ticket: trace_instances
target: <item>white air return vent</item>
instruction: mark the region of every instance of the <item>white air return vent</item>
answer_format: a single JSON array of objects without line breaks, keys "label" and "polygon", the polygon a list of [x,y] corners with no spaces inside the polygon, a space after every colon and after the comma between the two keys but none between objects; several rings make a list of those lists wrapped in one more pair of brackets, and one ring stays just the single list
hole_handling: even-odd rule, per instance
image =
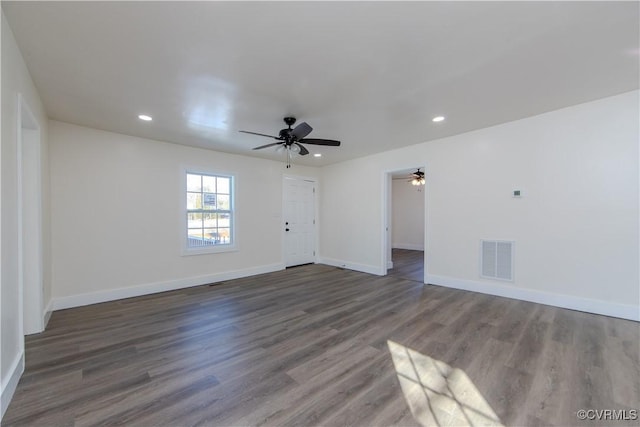
[{"label": "white air return vent", "polygon": [[514,246],[514,241],[485,240],[481,240],[480,257],[481,261],[480,270],[481,277],[495,279],[513,281]]}]

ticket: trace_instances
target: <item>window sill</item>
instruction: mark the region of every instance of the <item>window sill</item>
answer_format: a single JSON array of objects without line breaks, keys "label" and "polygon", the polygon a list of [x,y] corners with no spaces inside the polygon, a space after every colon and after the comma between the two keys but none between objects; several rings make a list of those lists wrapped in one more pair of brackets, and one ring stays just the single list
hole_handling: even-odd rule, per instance
[{"label": "window sill", "polygon": [[181,254],[183,256],[203,255],[210,254],[230,252],[237,252],[238,250],[237,245],[226,245],[222,246],[218,246],[203,248],[183,248]]}]

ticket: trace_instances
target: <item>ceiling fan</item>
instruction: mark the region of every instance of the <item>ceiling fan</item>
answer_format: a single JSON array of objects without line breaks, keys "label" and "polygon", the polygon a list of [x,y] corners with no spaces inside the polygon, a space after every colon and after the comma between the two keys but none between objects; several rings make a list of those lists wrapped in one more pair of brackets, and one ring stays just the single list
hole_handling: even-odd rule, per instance
[{"label": "ceiling fan", "polygon": [[401,176],[397,176],[393,177],[394,180],[399,179],[405,180],[403,179],[405,179],[413,185],[423,185],[425,184],[424,173],[418,168],[415,172],[411,172],[409,175]]},{"label": "ceiling fan", "polygon": [[255,132],[240,130],[239,132],[261,136],[272,138],[280,141],[252,148],[255,150],[281,145],[287,150],[287,168],[291,168],[291,153],[293,149],[303,156],[309,154],[309,150],[301,144],[308,144],[330,146],[340,146],[340,141],[326,139],[304,138],[314,129],[304,121],[294,128],[291,126],[296,122],[296,118],[292,117],[285,117],[284,121],[288,128],[281,129],[278,136],[274,136]]},{"label": "ceiling fan", "polygon": [[409,178],[408,182],[411,182],[413,186],[414,185],[416,186],[425,184],[425,173],[420,170],[418,167],[417,171],[412,173]]}]

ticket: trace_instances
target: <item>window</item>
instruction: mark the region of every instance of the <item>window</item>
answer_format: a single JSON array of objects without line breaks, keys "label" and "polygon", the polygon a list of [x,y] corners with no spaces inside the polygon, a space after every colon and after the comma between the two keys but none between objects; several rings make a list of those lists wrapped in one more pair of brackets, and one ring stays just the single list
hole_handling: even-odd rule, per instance
[{"label": "window", "polygon": [[217,252],[223,250],[233,249],[235,245],[234,236],[233,191],[233,176],[228,176],[207,174],[191,172],[186,172],[186,248],[188,253]]}]

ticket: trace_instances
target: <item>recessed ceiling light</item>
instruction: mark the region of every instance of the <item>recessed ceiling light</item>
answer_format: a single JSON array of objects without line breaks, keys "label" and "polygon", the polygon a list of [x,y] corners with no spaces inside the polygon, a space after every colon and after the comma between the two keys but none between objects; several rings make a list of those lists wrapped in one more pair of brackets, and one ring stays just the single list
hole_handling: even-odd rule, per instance
[{"label": "recessed ceiling light", "polygon": [[152,117],[147,115],[142,114],[138,116],[139,119],[145,121],[151,121],[152,119]]},{"label": "recessed ceiling light", "polygon": [[317,158],[322,157],[322,154],[320,153],[315,153],[314,156],[315,157]]},{"label": "recessed ceiling light", "polygon": [[433,122],[441,122],[445,120],[445,117],[443,116],[437,116],[432,119]]}]

